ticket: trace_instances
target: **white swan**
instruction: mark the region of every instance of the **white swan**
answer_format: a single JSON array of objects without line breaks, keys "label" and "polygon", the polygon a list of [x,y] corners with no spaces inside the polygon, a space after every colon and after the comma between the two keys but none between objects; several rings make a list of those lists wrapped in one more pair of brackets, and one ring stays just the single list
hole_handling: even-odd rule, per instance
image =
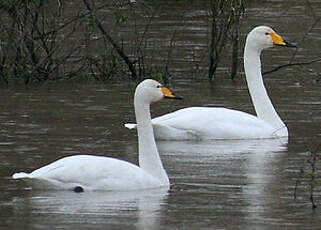
[{"label": "white swan", "polygon": [[163,167],[157,148],[154,137],[150,113],[150,104],[164,98],[180,98],[154,80],[148,79],[140,83],[137,87],[135,92],[134,101],[135,112],[138,126],[138,131],[139,167],[135,165],[125,161],[107,157],[87,155],[78,155],[63,158],[30,173],[16,173],[11,177],[14,179],[22,179],[29,183],[35,189],[73,190],[79,192],[90,190],[135,190],[161,187],[165,187],[169,188],[169,180],[166,172]]},{"label": "white swan", "polygon": [[[271,28],[264,26],[260,26],[253,29],[247,36],[244,54],[244,65],[247,83],[251,98],[254,105],[257,116],[240,111],[223,108],[203,107],[191,107],[183,109],[152,119],[156,139],[167,140],[214,139],[255,139],[284,137],[288,137],[288,130],[286,126],[282,121],[275,110],[265,89],[261,73],[261,66],[260,55],[262,50],[276,45],[294,47],[292,45],[283,40],[283,38],[274,32]],[[129,123],[124,126],[130,129],[137,126]]]}]

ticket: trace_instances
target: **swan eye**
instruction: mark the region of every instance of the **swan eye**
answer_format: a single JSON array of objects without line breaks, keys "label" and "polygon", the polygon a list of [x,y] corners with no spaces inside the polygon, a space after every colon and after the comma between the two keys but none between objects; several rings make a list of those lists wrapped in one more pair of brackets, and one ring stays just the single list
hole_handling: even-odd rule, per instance
[{"label": "swan eye", "polygon": [[266,31],[265,35],[269,35],[268,31],[267,33]]},{"label": "swan eye", "polygon": [[161,88],[162,86],[161,85],[157,85],[157,88]]}]

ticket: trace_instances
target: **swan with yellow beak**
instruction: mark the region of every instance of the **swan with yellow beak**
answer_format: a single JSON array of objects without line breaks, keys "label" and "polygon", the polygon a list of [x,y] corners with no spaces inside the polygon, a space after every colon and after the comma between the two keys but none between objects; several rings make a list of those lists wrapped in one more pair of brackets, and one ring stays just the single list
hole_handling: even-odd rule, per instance
[{"label": "swan with yellow beak", "polygon": [[[288,128],[279,116],[272,103],[265,88],[261,72],[261,64],[260,55],[263,50],[275,46],[296,47],[286,41],[272,29],[266,26],[258,26],[248,33],[244,50],[244,66],[247,84],[252,101],[257,115],[253,115],[242,111],[224,108],[214,107],[188,107],[153,119],[152,122],[156,139],[166,140],[194,140],[225,139],[256,139],[271,138],[288,137]],[[137,124],[124,124],[128,128],[135,128]]]}]

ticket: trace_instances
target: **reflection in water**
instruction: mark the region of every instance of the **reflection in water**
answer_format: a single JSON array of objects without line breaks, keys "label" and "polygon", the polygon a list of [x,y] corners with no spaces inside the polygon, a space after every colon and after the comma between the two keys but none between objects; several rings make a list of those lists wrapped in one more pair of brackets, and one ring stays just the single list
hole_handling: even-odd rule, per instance
[{"label": "reflection in water", "polygon": [[[287,150],[287,138],[282,139],[243,140],[219,140],[195,142],[194,141],[178,142],[162,141],[158,142],[159,151],[163,155],[167,156],[170,162],[165,164],[168,170],[172,170],[176,176],[175,180],[179,183],[186,183],[198,185],[205,184],[219,184],[240,185],[248,183],[248,175],[253,172],[264,173],[264,171],[255,170],[256,166],[260,167],[261,164],[271,157]],[[274,165],[267,165],[268,169],[274,167]]]},{"label": "reflection in water", "polygon": [[[227,207],[231,206],[230,214],[234,212],[238,216],[244,216],[244,220],[253,220],[258,223],[263,224],[268,216],[273,221],[273,207],[278,207],[279,197],[280,188],[278,187],[281,174],[277,172],[283,168],[279,166],[283,160],[286,153],[288,140],[284,139],[244,140],[221,140],[202,142],[158,142],[159,150],[165,155],[170,154],[171,160],[171,165],[175,165],[175,169],[170,169],[175,172],[177,182],[176,187],[180,187],[193,186],[195,190],[202,188],[208,190],[213,190],[215,198],[213,202],[215,210],[222,206]],[[235,203],[234,196],[238,193],[241,198]],[[278,223],[279,219],[275,219],[273,223]],[[219,212],[215,211],[215,214],[219,216]],[[246,222],[241,223],[247,227]],[[181,167],[181,172],[176,169]],[[238,207],[236,211],[233,208]]]},{"label": "reflection in water", "polygon": [[161,152],[182,153],[190,153],[192,152],[200,154],[208,154],[212,155],[223,154],[257,153],[262,154],[272,152],[276,152],[286,150],[286,146],[288,142],[288,138],[268,139],[241,140],[222,140],[200,141],[158,141],[157,143],[158,147]]},{"label": "reflection in water", "polygon": [[274,216],[275,211],[274,208],[278,209],[279,207],[280,188],[276,188],[275,184],[276,185],[283,183],[280,183],[282,172],[282,165],[279,164],[285,157],[287,148],[282,149],[284,150],[271,149],[271,151],[265,152],[258,151],[254,154],[250,154],[248,158],[247,169],[246,167],[245,174],[247,177],[248,184],[243,189],[242,195],[244,200],[247,200],[248,204],[246,208],[246,214],[248,219],[259,220],[264,223],[265,219],[269,218],[269,220],[272,225],[280,220],[278,216]]},{"label": "reflection in water", "polygon": [[71,226],[82,226],[83,229],[92,229],[98,226],[108,229],[113,228],[123,229],[132,228],[133,225],[138,229],[157,229],[160,223],[160,220],[162,204],[168,195],[167,189],[158,189],[156,190],[148,190],[128,192],[99,192],[75,193],[68,191],[32,191],[23,198],[14,198],[12,202],[12,206],[16,207],[14,213],[16,220],[25,215],[25,211],[30,212],[28,216],[31,229],[48,226],[55,226],[62,229],[71,229]]}]

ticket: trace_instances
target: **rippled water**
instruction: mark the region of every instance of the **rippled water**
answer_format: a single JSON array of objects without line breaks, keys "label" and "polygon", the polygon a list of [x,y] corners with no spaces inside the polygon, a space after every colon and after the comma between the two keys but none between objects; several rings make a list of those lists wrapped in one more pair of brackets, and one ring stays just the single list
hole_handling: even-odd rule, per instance
[{"label": "rippled water", "polygon": [[[1,102],[0,107],[0,229],[203,229],[321,229],[320,206],[313,212],[309,198],[309,165],[303,162],[309,157],[306,145],[314,147],[320,144],[321,132],[320,82],[316,81],[315,71],[321,72],[319,64],[308,67],[290,68],[265,77],[265,81],[272,99],[280,115],[289,127],[290,136],[288,141],[283,140],[221,141],[197,142],[158,142],[158,147],[172,185],[170,191],[150,191],[127,193],[98,192],[77,194],[68,192],[27,191],[24,185],[11,180],[9,176],[18,171],[31,171],[62,157],[75,154],[91,154],[117,157],[135,163],[137,162],[137,137],[135,131],[125,129],[122,123],[135,120],[132,101],[136,83],[109,82],[105,84],[97,83],[68,83],[22,88],[2,87],[0,91]],[[163,101],[153,105],[152,111],[155,116],[187,106],[211,104],[253,112],[243,75],[233,82],[223,75],[217,80],[211,83],[205,80],[175,79],[171,81],[171,88],[186,98],[181,101]],[[279,29],[281,34],[285,32],[287,39],[293,41],[300,41],[301,29],[305,27],[295,20],[302,17],[309,23],[307,14],[299,7],[291,7],[290,2],[270,1],[266,4],[252,4],[248,14],[249,22],[241,28],[246,31],[259,21],[270,24]],[[294,51],[277,48],[265,52],[263,59],[266,69],[286,60]],[[318,50],[314,49],[316,41],[320,42],[320,33],[321,29],[320,25],[309,40],[310,48],[304,43],[302,61],[319,55]],[[295,183],[303,166],[307,173],[297,191],[297,199],[294,199]],[[317,204],[320,205],[321,190],[318,184],[314,193]],[[293,19],[286,17],[282,14],[293,14]]]}]

